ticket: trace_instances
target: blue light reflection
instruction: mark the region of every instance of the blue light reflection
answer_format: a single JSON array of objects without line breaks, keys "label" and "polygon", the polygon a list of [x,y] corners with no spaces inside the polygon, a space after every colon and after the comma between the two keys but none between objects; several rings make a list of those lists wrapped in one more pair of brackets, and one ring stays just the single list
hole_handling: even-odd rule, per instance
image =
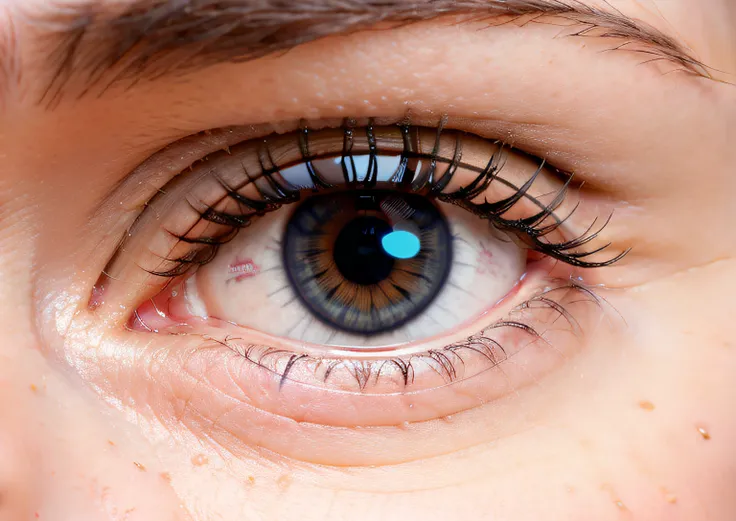
[{"label": "blue light reflection", "polygon": [[395,258],[402,259],[407,259],[415,257],[419,252],[421,248],[420,240],[415,234],[408,231],[398,230],[387,234],[381,239],[382,246],[385,252]]}]

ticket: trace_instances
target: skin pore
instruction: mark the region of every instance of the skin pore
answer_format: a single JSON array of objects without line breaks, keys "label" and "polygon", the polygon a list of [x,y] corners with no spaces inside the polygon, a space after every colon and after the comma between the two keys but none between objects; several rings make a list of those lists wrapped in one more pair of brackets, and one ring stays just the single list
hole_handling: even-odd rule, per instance
[{"label": "skin pore", "polygon": [[[328,34],[305,9],[292,23],[265,30],[254,53],[217,52],[189,35],[192,46],[131,76],[135,53],[161,38],[113,52],[93,23],[84,42],[98,54],[66,63],[43,45],[70,50],[53,38],[85,2],[75,0],[62,8],[41,0],[0,1],[0,158],[0,520],[402,520],[730,520],[735,516],[736,438],[736,303],[736,204],[736,10],[730,0],[615,1],[578,4],[575,16],[555,2],[555,13],[530,12],[544,2],[523,2],[512,17],[477,0],[406,20],[379,5],[323,22],[341,34]],[[529,155],[573,176],[580,207],[568,224],[572,236],[581,235],[593,220],[612,218],[594,247],[611,242],[609,258],[630,248],[629,255],[609,267],[575,270],[561,262],[534,274],[487,316],[494,324],[545,287],[576,276],[601,299],[596,304],[574,292],[562,297],[584,333],[570,336],[563,327],[545,327],[545,344],[499,330],[519,358],[445,387],[432,384],[442,376],[417,373],[414,383],[424,391],[404,396],[384,392],[393,382],[384,378],[372,391],[338,392],[355,383],[345,371],[315,382],[299,364],[284,382],[251,362],[242,347],[250,343],[296,352],[309,349],[295,341],[266,335],[256,322],[236,330],[237,346],[202,345],[203,334],[222,339],[221,325],[183,336],[156,333],[129,319],[158,293],[132,255],[102,291],[99,283],[123,239],[143,212],[176,222],[155,194],[173,192],[172,177],[203,172],[248,140],[309,129],[340,128],[346,118],[381,128],[399,123],[435,129],[438,125],[506,143],[521,153],[503,175],[525,175]],[[268,276],[264,259],[256,248],[215,261],[236,291]],[[496,248],[488,237],[477,237],[477,276],[490,276]],[[92,5],[105,21],[147,4],[100,0]],[[259,244],[256,233],[269,217],[287,219],[286,207],[243,231],[243,244]],[[638,21],[625,33],[601,12]],[[187,61],[196,46],[212,51],[205,62]],[[563,183],[546,169],[543,178],[550,194]],[[151,228],[134,235],[146,246],[157,237]],[[221,33],[247,40],[257,27]],[[230,3],[248,10],[253,24],[256,1]],[[103,62],[114,65],[96,77],[88,69]],[[478,331],[476,324],[451,338],[453,343]],[[288,355],[270,369],[283,373]]]}]

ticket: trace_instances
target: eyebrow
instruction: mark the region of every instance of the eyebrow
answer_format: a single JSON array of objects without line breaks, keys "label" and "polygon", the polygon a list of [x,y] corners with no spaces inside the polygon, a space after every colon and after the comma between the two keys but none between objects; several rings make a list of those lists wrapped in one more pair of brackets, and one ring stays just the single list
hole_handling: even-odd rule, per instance
[{"label": "eyebrow", "polygon": [[[34,52],[47,56],[44,70],[50,71],[40,101],[50,106],[57,104],[68,89],[80,98],[97,86],[102,92],[111,86],[126,81],[133,85],[142,80],[191,71],[224,62],[242,62],[273,54],[319,38],[379,27],[396,27],[451,14],[467,15],[461,20],[488,22],[489,26],[504,24],[554,23],[573,28],[568,36],[609,38],[617,42],[611,50],[626,50],[647,55],[646,61],[666,60],[687,73],[710,78],[707,68],[676,39],[639,20],[628,17],[613,8],[606,10],[573,0],[299,0],[288,6],[281,0],[132,0],[126,3],[85,0],[70,6],[44,7],[40,12],[23,14],[22,18],[36,38]],[[10,52],[0,49],[0,68],[7,77],[13,76],[10,65],[17,65]],[[10,38],[2,38],[7,49],[16,47]]]}]

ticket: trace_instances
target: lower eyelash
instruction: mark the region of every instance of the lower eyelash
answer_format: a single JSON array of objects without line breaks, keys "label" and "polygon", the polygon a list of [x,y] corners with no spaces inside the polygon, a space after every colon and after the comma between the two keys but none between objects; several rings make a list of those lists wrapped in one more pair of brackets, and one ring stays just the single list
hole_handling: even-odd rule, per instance
[{"label": "lower eyelash", "polygon": [[[301,364],[311,369],[316,379],[326,384],[337,371],[345,371],[355,379],[356,391],[363,393],[382,378],[392,378],[407,391],[412,386],[418,368],[423,365],[441,376],[446,385],[468,377],[463,371],[465,364],[464,355],[473,354],[482,356],[489,364],[482,370],[494,368],[513,357],[500,341],[496,340],[497,332],[506,329],[518,331],[529,339],[529,344],[540,341],[553,347],[545,338],[546,330],[540,326],[552,326],[561,319],[564,329],[577,337],[583,333],[583,329],[568,306],[582,303],[592,304],[602,309],[604,301],[591,289],[576,281],[569,280],[548,288],[514,308],[505,319],[499,320],[484,328],[481,332],[466,339],[435,350],[403,357],[397,357],[380,360],[333,359],[251,344],[241,345],[238,338],[228,337],[221,340],[211,338],[207,340],[233,351],[249,362],[276,375],[280,380],[280,386],[289,385],[291,373]],[[539,317],[544,314],[550,315],[547,320]],[[569,299],[572,293],[578,298]]]}]

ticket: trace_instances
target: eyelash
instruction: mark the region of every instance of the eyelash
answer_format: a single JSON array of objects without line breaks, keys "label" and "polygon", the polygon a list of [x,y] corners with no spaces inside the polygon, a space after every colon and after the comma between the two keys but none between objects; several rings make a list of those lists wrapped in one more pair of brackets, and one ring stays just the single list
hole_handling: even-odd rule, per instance
[{"label": "eyelash", "polygon": [[516,354],[509,354],[500,342],[492,337],[492,333],[506,328],[527,336],[533,343],[539,341],[549,344],[544,336],[545,332],[534,326],[535,313],[550,312],[557,318],[542,321],[545,325],[554,324],[561,318],[567,327],[556,331],[568,331],[578,337],[583,331],[573,314],[562,302],[570,304],[592,304],[602,310],[605,303],[595,292],[578,281],[564,280],[534,296],[514,308],[505,319],[496,321],[483,329],[480,333],[444,347],[404,357],[395,357],[376,360],[363,360],[320,357],[252,344],[240,345],[241,339],[229,336],[221,340],[208,336],[203,346],[225,347],[246,361],[270,372],[278,377],[280,388],[291,381],[290,374],[299,365],[311,366],[312,375],[326,385],[331,376],[342,369],[355,379],[357,392],[365,393],[371,383],[375,384],[393,370],[394,380],[405,389],[412,385],[417,368],[422,364],[434,371],[448,384],[467,378],[463,373],[465,365],[464,353],[481,355],[488,363],[484,370],[493,369]]},{"label": "eyelash", "polygon": [[[584,259],[608,249],[610,243],[589,251],[576,251],[596,239],[608,224],[610,217],[594,231],[597,219],[580,235],[572,239],[555,243],[542,240],[566,222],[577,209],[577,205],[561,220],[554,213],[565,200],[573,175],[556,170],[558,174],[566,177],[565,183],[550,203],[545,205],[527,193],[545,166],[544,160],[537,170],[520,188],[498,176],[503,167],[501,160],[494,153],[483,170],[462,163],[462,134],[457,132],[455,151],[452,160],[438,156],[439,144],[444,128],[444,119],[437,128],[435,145],[431,153],[420,153],[412,151],[410,135],[415,126],[399,125],[403,139],[398,179],[390,182],[391,188],[399,192],[417,193],[447,203],[454,204],[489,222],[498,229],[514,235],[535,251],[575,267],[590,268],[610,266],[624,257],[628,250],[604,261],[588,261]],[[180,241],[202,247],[175,259],[161,259],[173,263],[173,267],[164,271],[148,270],[151,275],[167,278],[174,278],[185,274],[193,267],[204,265],[214,258],[219,246],[232,240],[240,229],[248,226],[254,216],[262,216],[283,206],[300,200],[301,192],[278,181],[273,176],[289,165],[276,166],[266,145],[265,154],[271,165],[267,167],[262,154],[259,158],[262,174],[253,178],[245,171],[246,182],[233,188],[217,177],[229,197],[245,210],[240,214],[223,213],[210,206],[202,212],[191,206],[200,215],[200,219],[231,228],[226,234],[208,237],[189,237],[187,233],[180,235],[170,234]],[[373,135],[373,122],[368,123],[366,129],[369,145],[369,171],[363,180],[357,180],[351,150],[355,123],[347,118],[343,126],[343,148],[340,156],[346,188],[370,190],[376,185],[378,152]],[[312,192],[334,189],[311,163],[321,157],[311,156],[309,148],[309,129],[303,125],[299,135],[300,153],[315,187]],[[493,181],[503,183],[516,192],[506,198],[495,202],[472,203],[471,201],[486,190]],[[502,216],[524,198],[541,208],[537,214],[519,219],[506,219]],[[477,172],[477,177],[470,183],[451,192],[442,192],[450,183],[457,169],[461,165],[466,169]],[[430,169],[423,179],[415,179],[415,173],[407,167],[410,159],[429,160]],[[257,188],[260,200],[245,197],[237,191],[250,184]],[[446,162],[449,166],[447,172],[438,179],[432,178],[438,162]],[[264,179],[276,196],[266,194],[256,180]],[[353,178],[349,176],[349,164],[352,168]],[[555,222],[542,224],[550,218]]]}]

